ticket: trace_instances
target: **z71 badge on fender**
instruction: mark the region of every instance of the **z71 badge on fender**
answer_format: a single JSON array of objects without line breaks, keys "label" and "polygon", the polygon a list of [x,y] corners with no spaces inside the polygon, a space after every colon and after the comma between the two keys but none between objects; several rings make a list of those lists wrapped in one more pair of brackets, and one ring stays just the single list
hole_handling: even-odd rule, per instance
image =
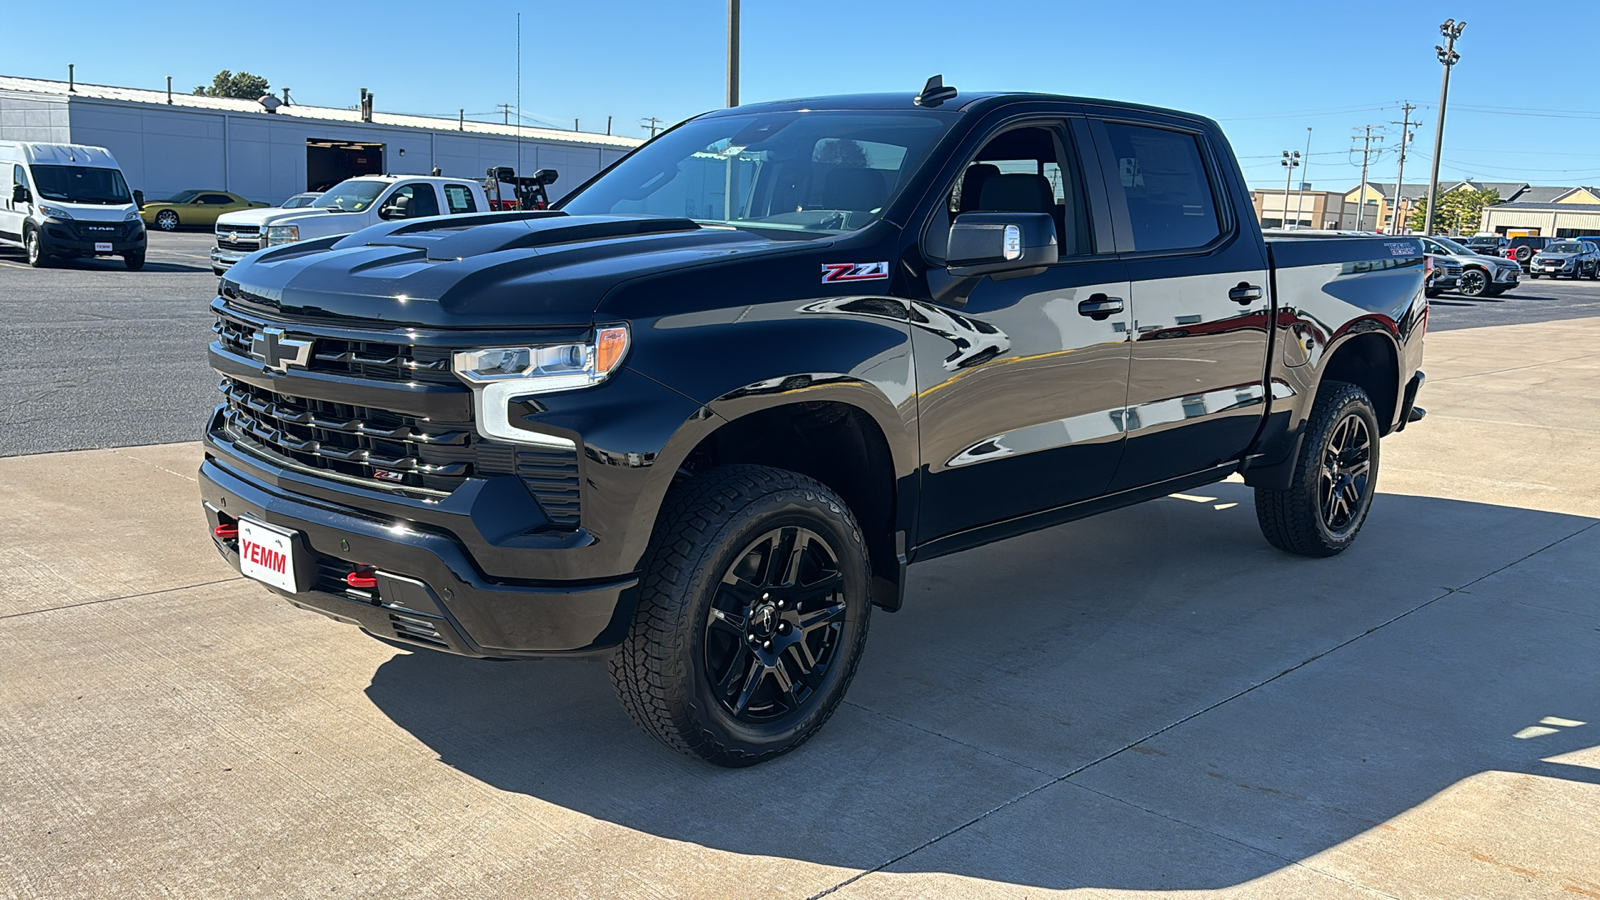
[{"label": "z71 badge on fender", "polygon": [[888,261],[868,263],[822,263],[822,283],[832,283],[888,279]]}]

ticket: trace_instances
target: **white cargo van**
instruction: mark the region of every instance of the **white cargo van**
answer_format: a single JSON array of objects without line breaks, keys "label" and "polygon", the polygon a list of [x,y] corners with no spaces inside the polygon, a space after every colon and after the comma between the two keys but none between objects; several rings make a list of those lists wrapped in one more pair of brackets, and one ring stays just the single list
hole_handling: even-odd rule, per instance
[{"label": "white cargo van", "polygon": [[0,197],[0,246],[23,246],[30,266],[46,266],[52,258],[70,257],[121,256],[132,271],[143,267],[146,254],[146,234],[135,200],[112,154],[104,148],[71,144],[0,141],[0,186],[9,183]]}]

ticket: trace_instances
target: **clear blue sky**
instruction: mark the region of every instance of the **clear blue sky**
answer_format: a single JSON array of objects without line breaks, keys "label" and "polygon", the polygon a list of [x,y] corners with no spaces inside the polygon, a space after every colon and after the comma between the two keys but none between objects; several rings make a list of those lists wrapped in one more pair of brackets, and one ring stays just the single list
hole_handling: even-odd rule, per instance
[{"label": "clear blue sky", "polygon": [[[1348,152],[1353,127],[1399,120],[1401,101],[1416,103],[1422,124],[1407,164],[1407,183],[1427,178],[1441,73],[1433,49],[1445,18],[1468,21],[1452,83],[1441,178],[1600,185],[1600,100],[1590,88],[1588,18],[1552,23],[1553,7],[1533,5],[1518,14],[1502,0],[1304,3],[1046,2],[1019,0],[993,4],[931,0],[800,4],[789,0],[744,0],[742,95],[746,101],[861,91],[913,91],[934,72],[964,90],[1035,90],[1137,101],[1199,112],[1222,121],[1255,187],[1282,185],[1281,150],[1305,150],[1307,126],[1314,128],[1308,178],[1317,189],[1345,189],[1360,178]],[[643,136],[639,118],[654,115],[672,123],[723,103],[726,0],[571,2],[326,2],[113,4],[82,0],[74,4],[9,3],[0,74],[64,79],[70,61],[85,82],[161,89],[166,75],[190,91],[222,68],[260,73],[308,105],[354,106],[360,86],[375,91],[379,110],[454,116],[459,107],[490,121],[497,103],[515,103],[515,16],[522,11],[522,109],[528,120],[602,131],[610,114],[618,133]],[[1373,180],[1393,180],[1396,160],[1391,152],[1375,163]]]}]

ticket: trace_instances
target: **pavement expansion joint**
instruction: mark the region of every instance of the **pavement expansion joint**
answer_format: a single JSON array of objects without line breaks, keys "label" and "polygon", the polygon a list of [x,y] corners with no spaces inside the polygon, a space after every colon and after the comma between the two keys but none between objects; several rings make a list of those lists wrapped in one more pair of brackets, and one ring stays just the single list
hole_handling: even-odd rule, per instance
[{"label": "pavement expansion joint", "polygon": [[243,575],[193,584],[158,589],[131,594],[67,604],[15,613],[0,615],[0,620],[14,619],[57,611],[104,604],[122,600],[133,600],[196,588],[218,585],[245,580]]}]

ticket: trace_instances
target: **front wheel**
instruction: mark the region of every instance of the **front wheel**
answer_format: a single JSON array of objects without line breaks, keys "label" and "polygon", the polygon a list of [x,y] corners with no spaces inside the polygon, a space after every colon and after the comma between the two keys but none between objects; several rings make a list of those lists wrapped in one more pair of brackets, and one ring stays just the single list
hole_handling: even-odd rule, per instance
[{"label": "front wheel", "polygon": [[1461,276],[1458,288],[1459,293],[1467,296],[1476,297],[1484,295],[1489,288],[1489,280],[1487,275],[1483,270],[1474,268],[1465,270]]},{"label": "front wheel", "polygon": [[1541,277],[1539,273],[1529,272],[1528,277],[1535,280],[1539,279]]},{"label": "front wheel", "polygon": [[133,271],[139,271],[144,267],[146,255],[144,251],[127,253],[124,257],[124,261],[127,269]]},{"label": "front wheel", "polygon": [[47,265],[48,258],[43,249],[41,236],[37,230],[30,228],[26,233],[24,241],[26,259],[29,266],[39,268]]},{"label": "front wheel", "polygon": [[725,767],[754,765],[798,747],[820,729],[838,706],[855,672],[867,635],[870,613],[868,553],[858,525],[844,501],[822,483],[790,471],[741,464],[715,469],[676,485],[669,494],[644,564],[635,621],[610,662],[611,681],[624,708],[639,726],[669,747]]},{"label": "front wheel", "polygon": [[1255,504],[1260,528],[1270,544],[1284,551],[1310,557],[1330,557],[1348,548],[1354,541],[1370,510],[1379,468],[1379,427],[1371,400],[1361,387],[1343,382],[1325,382],[1319,390],[1299,453],[1291,485],[1287,490],[1255,489]]},{"label": "front wheel", "polygon": [[180,222],[177,213],[171,210],[163,210],[156,215],[155,219],[155,223],[161,230],[170,232],[178,229]]}]

